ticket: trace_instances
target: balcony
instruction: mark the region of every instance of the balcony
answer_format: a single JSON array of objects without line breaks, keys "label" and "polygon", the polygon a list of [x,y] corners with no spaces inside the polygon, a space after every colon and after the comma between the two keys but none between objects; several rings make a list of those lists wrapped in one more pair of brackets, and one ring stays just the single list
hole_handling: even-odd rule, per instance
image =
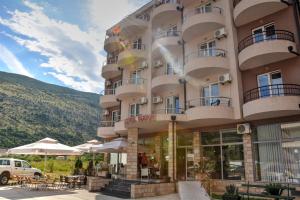
[{"label": "balcony", "polygon": [[106,38],[104,44],[104,49],[108,52],[112,52],[119,51],[123,49],[123,47],[122,43],[120,39],[120,36],[110,36]]},{"label": "balcony", "polygon": [[300,114],[300,85],[292,84],[273,84],[275,85],[270,85],[256,88],[249,91],[245,92],[244,97],[244,101],[243,110],[244,118],[248,120],[254,120],[270,118],[280,117]]},{"label": "balcony", "polygon": [[115,94],[115,90],[113,89],[107,89],[102,92],[102,96],[100,96],[100,106],[101,108],[105,108],[114,107],[119,105],[119,103],[116,98]]},{"label": "balcony", "polygon": [[170,2],[160,2],[155,5],[154,8],[152,15],[152,22],[153,26],[158,25],[160,22],[164,21],[169,21],[169,19],[174,19],[178,18],[179,19],[181,15],[181,13],[177,8],[181,6],[178,2],[172,1],[168,1]]},{"label": "balcony", "polygon": [[226,56],[226,51],[222,49],[206,49],[204,50],[199,51],[189,54],[190,55],[186,56],[185,73],[188,76],[195,78],[204,78],[211,75],[217,74],[221,74],[225,73],[229,71],[229,65],[228,60]]},{"label": "balcony", "polygon": [[165,32],[161,32],[155,35],[154,40],[152,47],[152,53],[154,54],[158,54],[159,52],[162,54],[169,53],[169,55],[172,51],[172,53],[176,53],[177,51],[181,51],[181,47],[182,48],[179,44],[179,43],[181,40],[181,32],[177,31],[163,31]]},{"label": "balcony", "polygon": [[121,100],[128,98],[137,97],[141,97],[146,95],[146,80],[141,78],[133,78],[135,79],[131,79],[123,81],[121,86],[117,87],[115,93],[117,98]]},{"label": "balcony", "polygon": [[225,22],[224,18],[223,11],[221,8],[217,7],[213,7],[209,8],[205,8],[207,9],[204,11],[200,11],[194,8],[191,12],[185,13],[184,20],[182,27],[183,35],[183,39],[186,41],[190,41],[196,37],[212,31],[216,30],[225,26]]},{"label": "balcony", "polygon": [[114,126],[115,124],[114,131],[118,134],[122,134],[122,135],[127,133],[127,128],[125,126],[125,121],[124,120],[116,122],[115,122]]},{"label": "balcony", "polygon": [[179,76],[175,74],[171,74],[169,75],[165,74],[165,75],[158,76],[152,79],[152,92],[157,93],[169,91],[178,91],[179,87],[180,89]]},{"label": "balcony", "polygon": [[273,13],[277,12],[288,7],[288,5],[284,3],[280,0],[235,0],[233,1],[234,9],[234,13],[233,13],[236,26],[241,26],[269,15]]},{"label": "balcony", "polygon": [[272,30],[267,32],[266,31],[260,34],[253,34],[240,41],[238,48],[239,54],[239,64],[241,70],[245,70],[250,69],[269,64],[281,61],[287,59],[292,58],[297,56],[288,49],[293,49],[293,51],[296,51],[296,46],[293,33],[285,30]]},{"label": "balcony", "polygon": [[133,36],[138,35],[145,31],[147,29],[148,25],[149,17],[145,16],[131,16],[127,17],[119,23],[119,27],[116,27],[120,29],[120,33],[126,38],[130,38]]},{"label": "balcony", "polygon": [[111,79],[121,75],[121,72],[118,67],[117,63],[117,59],[113,58],[115,59],[108,59],[107,62],[104,62],[102,68],[102,72],[101,74],[104,79]]},{"label": "balcony", "polygon": [[127,44],[125,50],[120,53],[118,57],[118,65],[121,67],[132,67],[132,65],[136,65],[140,64],[144,61],[145,61],[147,57],[145,45],[141,44]]},{"label": "balcony", "polygon": [[100,123],[100,127],[98,127],[97,132],[97,136],[104,138],[110,138],[115,137],[117,136],[115,132],[114,131],[114,126],[115,122],[113,121],[101,121]]},{"label": "balcony", "polygon": [[187,118],[189,123],[193,124],[197,124],[201,123],[203,127],[204,126],[207,126],[221,124],[231,122],[234,120],[234,116],[233,109],[231,105],[231,99],[226,97],[201,97],[203,98],[192,99],[194,100],[189,100],[187,103],[187,108],[186,112]]}]

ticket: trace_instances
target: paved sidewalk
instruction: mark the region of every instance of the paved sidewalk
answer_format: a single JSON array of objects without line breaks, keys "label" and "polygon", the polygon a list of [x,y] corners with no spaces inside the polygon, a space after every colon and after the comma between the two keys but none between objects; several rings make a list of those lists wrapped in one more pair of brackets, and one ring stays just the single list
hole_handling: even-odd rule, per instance
[{"label": "paved sidewalk", "polygon": [[[77,190],[61,191],[28,191],[24,189],[17,187],[0,187],[0,200],[26,200],[24,199],[31,200],[85,200],[121,200],[121,199],[113,197],[103,195],[99,193],[91,193],[84,189]],[[177,194],[174,194],[170,195],[150,198],[143,198],[140,200],[179,200],[179,198]]]}]

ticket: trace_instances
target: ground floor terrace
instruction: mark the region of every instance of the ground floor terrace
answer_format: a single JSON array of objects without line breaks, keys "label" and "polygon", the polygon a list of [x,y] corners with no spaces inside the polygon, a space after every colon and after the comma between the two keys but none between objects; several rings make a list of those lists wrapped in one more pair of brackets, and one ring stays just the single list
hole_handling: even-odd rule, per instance
[{"label": "ground floor terrace", "polygon": [[[194,180],[199,178],[199,167],[203,167],[203,162],[210,163],[207,170],[209,170],[211,179],[216,183],[213,187],[214,192],[222,192],[227,184],[246,182],[267,183],[272,182],[289,183],[295,185],[297,189],[300,184],[300,115],[281,118],[274,118],[266,120],[233,123],[220,126],[204,127],[189,129],[182,128],[180,123],[170,120],[167,125],[165,131],[155,132],[146,132],[137,128],[129,128],[127,134],[128,143],[127,154],[121,158],[125,179],[145,179],[165,181],[176,181]],[[239,134],[237,130],[237,125],[243,123],[249,123],[251,131],[244,134]]]}]

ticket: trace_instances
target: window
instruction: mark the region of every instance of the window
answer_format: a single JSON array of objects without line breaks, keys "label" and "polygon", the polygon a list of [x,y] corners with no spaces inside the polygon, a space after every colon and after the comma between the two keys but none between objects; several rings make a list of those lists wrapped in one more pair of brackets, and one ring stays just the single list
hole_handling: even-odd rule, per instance
[{"label": "window", "polygon": [[130,76],[131,82],[133,84],[141,84],[142,83],[141,74],[141,70],[137,70],[133,72],[132,72]]},{"label": "window", "polygon": [[171,97],[167,97],[166,100],[166,114],[179,114],[180,112],[180,108],[179,97],[177,96],[169,96]]},{"label": "window", "polygon": [[10,165],[10,160],[0,160],[0,165],[5,165],[6,166]]},{"label": "window", "polygon": [[133,49],[142,49],[142,40],[143,39],[139,38],[133,42]]},{"label": "window", "polygon": [[130,106],[130,116],[133,117],[134,116],[138,116],[140,113],[140,107],[139,106],[141,105],[137,104],[133,104],[131,105]]},{"label": "window", "polygon": [[258,84],[260,97],[279,96],[284,94],[283,84],[281,72],[279,71],[273,71],[275,72],[271,72],[263,74],[257,76],[257,80]]},{"label": "window", "polygon": [[201,132],[201,154],[208,160],[212,161],[214,168],[212,176],[215,179],[240,180],[244,180],[245,175],[244,164],[243,142],[242,135],[237,134],[236,130],[225,130],[217,132]]},{"label": "window", "polygon": [[212,7],[211,3],[207,3],[209,4],[202,5],[196,8],[196,13],[203,14],[204,13],[211,12],[212,11]]},{"label": "window", "polygon": [[220,104],[219,96],[219,85],[218,83],[214,83],[202,88],[202,105],[205,106],[215,106]]},{"label": "window", "polygon": [[167,33],[167,36],[178,36],[177,33],[177,26],[175,25],[173,27],[172,25],[169,29],[168,27]]},{"label": "window", "polygon": [[15,167],[22,167],[21,161],[14,161],[15,165]]},{"label": "window", "polygon": [[254,29],[252,30],[253,38],[253,42],[256,43],[266,40],[269,40],[276,39],[275,26],[275,24],[273,23],[271,23]]},{"label": "window", "polygon": [[216,56],[216,52],[215,50],[216,46],[216,42],[215,41],[211,41],[209,42],[203,43],[199,45],[198,49],[198,53],[199,57],[212,56]]},{"label": "window", "polygon": [[296,123],[278,124],[269,124],[258,126],[254,132],[254,136],[253,140],[254,146],[256,180],[268,182],[282,182],[299,184],[300,182],[299,173],[300,175],[300,122],[294,122]]},{"label": "window", "polygon": [[30,164],[24,161],[21,163],[23,163],[23,167],[26,168],[31,168]]},{"label": "window", "polygon": [[112,121],[114,122],[118,122],[120,117],[119,112],[119,110],[116,110],[112,111]]}]

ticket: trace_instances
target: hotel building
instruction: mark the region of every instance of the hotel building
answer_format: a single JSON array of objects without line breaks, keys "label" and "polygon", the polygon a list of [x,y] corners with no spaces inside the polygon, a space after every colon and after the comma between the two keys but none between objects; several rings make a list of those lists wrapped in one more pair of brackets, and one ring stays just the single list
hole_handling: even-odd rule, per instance
[{"label": "hotel building", "polygon": [[144,153],[158,165],[160,178],[168,177],[173,181],[195,179],[193,167],[203,158],[214,161],[214,169],[211,177],[222,182],[240,181],[263,182],[274,181],[300,184],[300,58],[298,53],[300,37],[298,1],[289,0],[199,0],[163,0],[152,1],[127,17],[107,31],[104,47],[107,52],[107,59],[102,68],[102,75],[105,80],[105,89],[100,99],[100,105],[103,111],[97,135],[108,140],[120,136],[128,138],[126,173],[128,179],[139,179],[138,153]]}]

